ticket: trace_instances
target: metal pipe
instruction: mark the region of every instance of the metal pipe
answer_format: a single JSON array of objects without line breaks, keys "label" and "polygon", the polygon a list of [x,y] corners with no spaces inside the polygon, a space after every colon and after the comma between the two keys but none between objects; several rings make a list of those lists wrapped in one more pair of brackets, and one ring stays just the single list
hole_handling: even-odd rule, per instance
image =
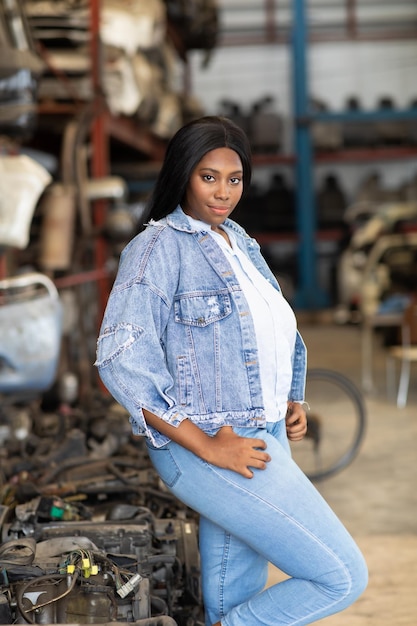
[{"label": "metal pipe", "polygon": [[308,35],[305,0],[294,0],[293,33],[292,45],[293,65],[294,122],[296,163],[295,167],[296,183],[296,197],[297,219],[299,237],[298,256],[298,287],[294,303],[297,308],[316,308],[325,304],[326,297],[321,292],[318,284],[315,242],[316,222],[316,212],[313,182],[313,173],[314,161],[312,147],[311,131],[309,121],[309,87],[306,50]]}]

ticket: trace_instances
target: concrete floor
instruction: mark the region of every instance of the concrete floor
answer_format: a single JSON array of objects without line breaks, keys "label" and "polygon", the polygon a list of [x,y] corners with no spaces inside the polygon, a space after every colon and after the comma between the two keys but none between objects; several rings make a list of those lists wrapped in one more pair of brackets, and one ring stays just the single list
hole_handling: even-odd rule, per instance
[{"label": "concrete floor", "polygon": [[[339,474],[316,485],[357,541],[367,559],[370,576],[369,586],[364,594],[354,605],[344,612],[317,622],[325,626],[417,626],[417,364],[412,365],[408,403],[404,409],[398,409],[393,399],[387,399],[385,350],[377,337],[374,353],[375,393],[365,396],[368,416],[367,434],[359,455],[351,465]],[[361,386],[361,336],[359,326],[342,326],[302,319],[299,326],[309,351],[309,365],[339,370]],[[271,567],[270,582],[283,576],[279,571]]]}]

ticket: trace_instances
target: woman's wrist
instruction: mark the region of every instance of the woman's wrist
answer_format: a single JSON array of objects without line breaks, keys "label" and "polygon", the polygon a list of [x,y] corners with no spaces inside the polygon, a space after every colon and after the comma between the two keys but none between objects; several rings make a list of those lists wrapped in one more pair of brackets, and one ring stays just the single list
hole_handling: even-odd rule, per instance
[{"label": "woman's wrist", "polygon": [[182,421],[179,425],[175,426],[170,424],[154,414],[144,409],[143,410],[145,420],[149,425],[180,445],[189,450],[204,460],[208,461],[208,455],[213,448],[210,444],[212,443],[212,438],[205,433],[197,426],[187,418]]}]

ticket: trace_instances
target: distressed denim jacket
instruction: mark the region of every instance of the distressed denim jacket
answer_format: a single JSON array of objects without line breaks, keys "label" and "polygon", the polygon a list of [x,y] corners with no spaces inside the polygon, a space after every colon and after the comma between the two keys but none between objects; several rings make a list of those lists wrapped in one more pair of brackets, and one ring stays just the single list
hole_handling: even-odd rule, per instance
[{"label": "distressed denim jacket", "polygon": [[[129,412],[133,433],[147,436],[157,448],[170,441],[167,437],[147,426],[142,411],[143,407],[176,427],[187,417],[205,431],[214,431],[224,425],[246,427],[266,424],[254,327],[249,308],[235,275],[222,251],[209,233],[194,230],[181,208],[177,207],[175,211],[158,222],[151,221],[143,232],[133,239],[122,252],[118,273],[107,304],[97,344],[97,366],[102,381],[116,400]],[[235,234],[239,246],[250,258],[260,272],[279,290],[278,283],[261,255],[259,245],[235,222],[229,219],[225,223]],[[306,371],[306,347],[297,331],[290,400],[303,402]]]}]

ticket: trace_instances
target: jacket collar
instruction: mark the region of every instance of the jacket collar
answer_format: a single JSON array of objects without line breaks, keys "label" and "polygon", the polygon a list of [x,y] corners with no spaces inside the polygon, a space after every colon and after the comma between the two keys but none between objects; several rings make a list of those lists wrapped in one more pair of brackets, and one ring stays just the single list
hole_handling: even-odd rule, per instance
[{"label": "jacket collar", "polygon": [[[174,211],[161,220],[161,222],[165,221],[168,225],[177,230],[193,233],[197,232],[195,228],[191,225],[186,215],[179,204]],[[235,233],[243,237],[249,237],[245,230],[238,224],[234,221],[228,218],[227,218],[224,223],[225,226],[229,228]]]}]

